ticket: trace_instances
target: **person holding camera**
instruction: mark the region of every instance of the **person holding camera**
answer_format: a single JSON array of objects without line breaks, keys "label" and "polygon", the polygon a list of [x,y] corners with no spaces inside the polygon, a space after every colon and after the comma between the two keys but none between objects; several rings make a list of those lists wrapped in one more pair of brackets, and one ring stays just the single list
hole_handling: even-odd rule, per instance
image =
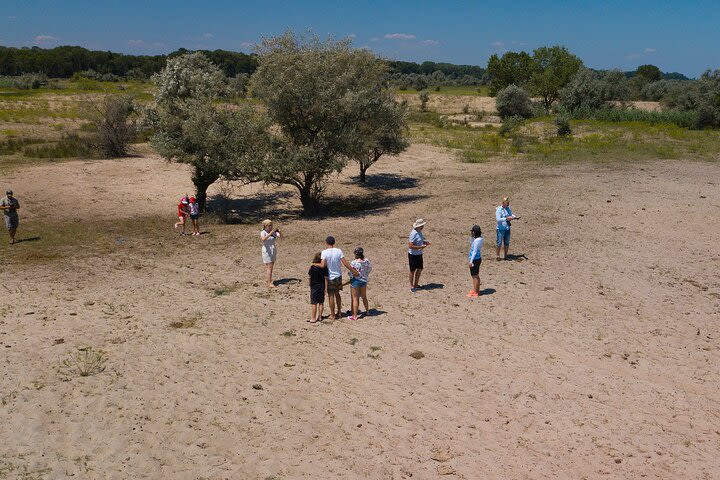
[{"label": "person holding camera", "polygon": [[263,264],[265,265],[266,271],[266,279],[268,287],[271,288],[275,287],[272,278],[274,264],[276,260],[277,249],[276,242],[281,236],[280,230],[276,228],[273,228],[273,222],[267,219],[262,222],[263,229],[261,231],[260,236],[262,247],[261,251]]},{"label": "person holding camera", "polygon": [[498,206],[496,210],[497,231],[496,254],[496,260],[501,260],[500,253],[501,246],[504,247],[504,259],[508,261],[508,252],[510,240],[511,222],[520,218],[520,217],[513,214],[510,208],[510,204],[509,197],[503,197],[501,206]]}]

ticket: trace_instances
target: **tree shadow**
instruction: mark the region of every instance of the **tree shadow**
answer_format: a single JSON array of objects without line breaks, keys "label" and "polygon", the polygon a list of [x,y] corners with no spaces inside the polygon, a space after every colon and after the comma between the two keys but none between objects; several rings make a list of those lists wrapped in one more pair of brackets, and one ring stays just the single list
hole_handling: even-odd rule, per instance
[{"label": "tree shadow", "polygon": [[206,212],[217,217],[228,224],[249,224],[258,223],[267,218],[283,219],[300,214],[299,209],[289,208],[286,204],[287,200],[295,196],[293,192],[275,192],[273,193],[263,193],[245,197],[235,198],[229,198],[219,195],[208,197]]},{"label": "tree shadow", "polygon": [[41,237],[37,236],[33,237],[29,237],[16,240],[15,244],[19,243],[26,242],[33,242],[41,240]]},{"label": "tree shadow", "polygon": [[273,285],[277,286],[289,284],[297,284],[301,283],[301,280],[297,278],[285,278],[273,281]]},{"label": "tree shadow", "polygon": [[428,195],[390,195],[378,193],[373,194],[326,197],[317,213],[310,215],[315,218],[342,217],[354,217],[377,214],[384,212],[396,204],[409,203],[428,198]]},{"label": "tree shadow", "polygon": [[479,292],[479,296],[491,295],[495,293],[496,293],[496,289],[492,288],[485,288]]},{"label": "tree shadow", "polygon": [[359,176],[352,177],[353,184],[369,189],[376,190],[384,190],[384,191],[408,189],[417,187],[419,182],[416,178],[401,176],[396,174],[384,173],[378,173],[380,174],[367,175],[365,183],[359,183]]}]

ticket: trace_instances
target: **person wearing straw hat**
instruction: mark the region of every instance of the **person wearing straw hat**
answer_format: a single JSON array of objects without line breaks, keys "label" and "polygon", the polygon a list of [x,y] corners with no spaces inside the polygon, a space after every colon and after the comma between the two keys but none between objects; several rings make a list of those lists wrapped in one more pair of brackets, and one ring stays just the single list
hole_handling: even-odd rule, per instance
[{"label": "person wearing straw hat", "polygon": [[409,279],[410,291],[414,293],[420,288],[419,281],[424,266],[423,259],[423,253],[424,249],[430,246],[430,242],[426,241],[423,232],[424,227],[426,223],[424,219],[420,218],[413,223],[413,229],[410,234],[408,240]]},{"label": "person wearing straw hat", "polygon": [[510,240],[511,221],[519,219],[520,217],[513,214],[510,208],[510,202],[509,197],[503,197],[501,206],[498,206],[496,210],[496,217],[497,225],[496,230],[497,234],[496,249],[496,260],[501,260],[500,253],[500,248],[504,246],[504,259],[508,261],[508,252]]},{"label": "person wearing straw hat", "polygon": [[19,217],[17,211],[20,207],[18,200],[14,196],[12,190],[6,190],[6,196],[0,200],[0,207],[3,211],[4,215],[5,224],[11,239],[9,244],[16,244],[15,236],[19,223]]}]

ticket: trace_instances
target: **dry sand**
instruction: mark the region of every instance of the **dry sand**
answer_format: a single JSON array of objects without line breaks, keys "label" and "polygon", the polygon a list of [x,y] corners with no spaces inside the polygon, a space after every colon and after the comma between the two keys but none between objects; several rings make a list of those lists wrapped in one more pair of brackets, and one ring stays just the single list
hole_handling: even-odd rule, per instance
[{"label": "dry sand", "polygon": [[[37,166],[11,172],[8,177],[23,204],[23,227],[41,229],[43,222],[167,215],[167,230],[128,235],[106,256],[94,256],[90,245],[56,261],[9,267],[8,256],[42,246],[42,241],[0,247],[3,286],[0,290],[0,478],[170,478],[174,479],[271,478],[489,478],[718,478],[720,474],[720,367],[718,314],[720,310],[720,195],[717,163],[659,162],[623,166],[619,163],[545,166],[504,163],[462,164],[440,149],[416,145],[396,161],[385,160],[371,170],[374,188],[358,189],[344,173],[330,195],[372,194],[379,206],[374,212],[308,220],[295,217],[296,201],[279,190],[239,187],[235,206],[254,221],[272,213],[287,237],[280,247],[276,274],[283,284],[273,291],[262,288],[258,224],[207,225],[201,238],[180,237],[171,229],[177,198],[190,188],[187,171],[153,157]],[[374,317],[310,326],[306,269],[326,234],[333,233],[347,254],[360,243],[375,264],[368,290]],[[435,288],[411,294],[406,287],[405,238],[417,216],[426,217],[429,247],[423,281]],[[526,256],[514,262],[494,261],[494,207],[499,196],[508,193],[521,220],[514,223],[512,252]],[[482,225],[486,241],[481,277],[486,296],[468,300],[467,233],[473,222]],[[86,378],[57,373],[68,352],[84,345],[107,351],[106,371]],[[180,320],[189,328],[170,327]]]}]

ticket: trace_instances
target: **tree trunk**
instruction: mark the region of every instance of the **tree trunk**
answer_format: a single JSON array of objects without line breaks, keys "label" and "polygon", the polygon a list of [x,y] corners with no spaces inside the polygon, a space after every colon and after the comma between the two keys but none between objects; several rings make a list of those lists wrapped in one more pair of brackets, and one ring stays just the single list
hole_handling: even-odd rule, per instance
[{"label": "tree trunk", "polygon": [[319,199],[311,182],[307,182],[301,186],[303,187],[298,187],[300,194],[300,198],[303,208],[303,213],[308,216],[316,214],[319,210],[320,204]]},{"label": "tree trunk", "polygon": [[360,162],[360,173],[359,180],[362,184],[366,183],[366,172],[369,167],[369,165],[363,162]]},{"label": "tree trunk", "polygon": [[207,190],[219,177],[217,174],[204,172],[196,168],[192,176],[192,180],[196,191],[196,198],[201,212],[206,212]]}]

